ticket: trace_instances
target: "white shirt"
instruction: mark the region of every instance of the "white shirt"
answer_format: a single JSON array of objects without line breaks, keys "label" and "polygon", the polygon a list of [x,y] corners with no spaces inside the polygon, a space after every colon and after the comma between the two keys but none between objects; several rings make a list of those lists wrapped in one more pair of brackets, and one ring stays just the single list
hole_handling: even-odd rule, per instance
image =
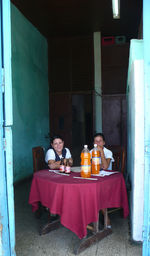
[{"label": "white shirt", "polygon": [[[47,164],[49,160],[54,160],[55,162],[55,153],[53,149],[50,149],[46,152],[45,161]],[[71,154],[69,149],[68,148],[64,148],[66,149],[66,157],[64,158],[68,158],[66,159],[71,158]],[[62,155],[59,155],[60,159],[62,158]]]},{"label": "white shirt", "polygon": [[[108,170],[112,170],[112,162],[114,162],[114,160],[113,156],[112,151],[111,151],[108,149],[104,147],[103,149],[105,158],[108,159],[108,158],[111,159],[109,166],[107,169]],[[92,154],[92,150],[94,149],[90,150],[91,156]],[[101,156],[100,158],[100,165],[101,163]]]}]

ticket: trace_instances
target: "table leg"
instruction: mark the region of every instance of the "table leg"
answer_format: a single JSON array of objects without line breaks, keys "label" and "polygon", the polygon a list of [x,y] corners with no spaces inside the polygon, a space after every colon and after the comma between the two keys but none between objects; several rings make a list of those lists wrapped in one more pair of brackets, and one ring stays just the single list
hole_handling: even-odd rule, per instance
[{"label": "table leg", "polygon": [[[74,249],[74,252],[76,255],[80,253],[86,249],[87,248],[91,246],[92,244],[101,240],[112,233],[112,229],[111,228],[107,228],[107,210],[104,216],[104,226],[103,230],[99,230],[99,218],[97,222],[93,223],[93,230],[91,229],[89,230],[92,230],[91,234],[89,234],[84,238],[81,240],[79,240],[79,242]],[[98,216],[99,217],[99,213]]]},{"label": "table leg", "polygon": [[108,218],[107,209],[105,209],[104,214],[104,228],[107,228]]},{"label": "table leg", "polygon": [[98,215],[98,221],[93,223],[93,233],[97,233],[99,230],[99,212]]},{"label": "table leg", "polygon": [[48,233],[58,228],[59,228],[60,224],[60,219],[57,215],[57,219],[53,217],[50,216],[50,213],[48,217],[48,222],[43,226],[41,227],[40,231],[40,235],[43,235]]}]

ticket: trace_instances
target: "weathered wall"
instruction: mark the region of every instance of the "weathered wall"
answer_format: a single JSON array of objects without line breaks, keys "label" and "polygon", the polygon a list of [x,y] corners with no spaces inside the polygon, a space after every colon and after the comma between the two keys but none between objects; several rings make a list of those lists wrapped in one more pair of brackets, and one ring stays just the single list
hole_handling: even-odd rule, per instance
[{"label": "weathered wall", "polygon": [[14,182],[18,181],[28,176],[33,173],[32,154],[32,147],[35,146],[42,145],[46,147],[48,146],[48,139],[45,138],[49,131],[48,83],[48,67],[47,40],[40,33],[19,11],[12,3],[11,7],[12,41],[12,76],[13,98],[13,147],[14,169]]},{"label": "weathered wall", "polygon": [[131,235],[133,240],[138,241],[142,241],[143,228],[144,200],[144,71],[143,48],[143,41],[132,39],[130,46],[130,53],[128,75],[127,93],[128,107],[128,115],[127,132],[128,136],[127,149],[127,171],[131,182],[130,201],[130,207],[131,229]]}]

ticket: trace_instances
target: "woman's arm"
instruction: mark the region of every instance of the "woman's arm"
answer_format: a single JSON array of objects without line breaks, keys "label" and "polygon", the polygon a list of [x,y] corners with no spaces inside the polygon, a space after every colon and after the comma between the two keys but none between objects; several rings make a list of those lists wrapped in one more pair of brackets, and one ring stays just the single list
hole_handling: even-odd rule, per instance
[{"label": "woman's arm", "polygon": [[65,159],[69,159],[69,163],[71,167],[73,164],[73,160],[69,149],[68,148],[64,148],[66,149],[66,154]]},{"label": "woman's arm", "polygon": [[59,169],[60,167],[60,161],[57,161],[57,162],[54,160],[49,160],[48,163],[49,168],[52,169]]},{"label": "woman's arm", "polygon": [[[57,162],[54,160],[49,160],[48,163],[49,168],[52,169],[59,169],[60,167],[60,162],[62,161],[57,161]],[[69,158],[69,163],[71,167],[73,164],[73,159],[71,158]],[[64,163],[66,164],[66,159],[64,159]]]},{"label": "woman's arm", "polygon": [[100,168],[102,169],[106,169],[107,170],[110,164],[111,159],[109,158],[107,159],[104,157],[105,158],[101,157],[101,163]]},{"label": "woman's arm", "polygon": [[100,152],[101,156],[100,154],[101,158],[101,163],[100,168],[104,169],[108,169],[108,168],[110,164],[111,159],[109,158],[106,159],[104,153],[103,148],[100,148]]},{"label": "woman's arm", "polygon": [[71,167],[73,164],[73,159],[71,158],[69,158],[69,163]]}]

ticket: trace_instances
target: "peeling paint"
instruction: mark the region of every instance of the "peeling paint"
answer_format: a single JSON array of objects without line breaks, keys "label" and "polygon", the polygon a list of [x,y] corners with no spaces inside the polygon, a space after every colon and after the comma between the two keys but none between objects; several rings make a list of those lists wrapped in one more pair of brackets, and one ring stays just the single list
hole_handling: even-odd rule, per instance
[{"label": "peeling paint", "polygon": [[0,224],[0,232],[2,233],[3,226],[4,225]]}]

